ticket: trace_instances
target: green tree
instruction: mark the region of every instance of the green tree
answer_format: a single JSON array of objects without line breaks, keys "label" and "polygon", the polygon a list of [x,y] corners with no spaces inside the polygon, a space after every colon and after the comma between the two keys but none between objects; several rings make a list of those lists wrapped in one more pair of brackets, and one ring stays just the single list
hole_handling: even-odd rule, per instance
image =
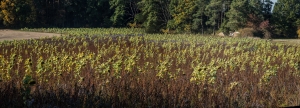
[{"label": "green tree", "polygon": [[171,18],[173,19],[168,21],[168,28],[175,29],[176,29],[177,32],[191,32],[192,28],[193,20],[193,14],[195,13],[196,5],[197,0],[171,0],[169,8],[170,10],[170,12],[173,18]]},{"label": "green tree", "polygon": [[85,19],[87,24],[90,24],[87,26],[92,27],[107,27],[111,26],[110,22],[111,10],[109,10],[109,0],[87,0],[87,8],[85,13],[86,19]]},{"label": "green tree", "polygon": [[113,15],[111,16],[111,20],[115,26],[126,26],[127,23],[133,21],[136,15],[140,13],[140,9],[138,7],[137,3],[141,1],[142,0],[110,0],[109,2],[110,6],[110,10],[111,8],[113,11]]},{"label": "green tree", "polygon": [[249,5],[246,7],[248,7],[245,13],[246,15],[247,13],[247,27],[248,27],[252,28],[256,30],[260,28],[259,27],[260,23],[264,21],[263,8],[263,3],[259,0],[249,0]]},{"label": "green tree", "polygon": [[36,20],[36,10],[34,4],[35,3],[31,0],[16,0],[16,17],[18,18],[17,21],[18,25],[16,25],[20,27],[24,27],[31,26]]},{"label": "green tree", "polygon": [[73,0],[71,7],[72,8],[74,8],[68,12],[72,12],[74,18],[73,21],[73,26],[76,27],[82,27],[86,26],[87,23],[86,20],[87,15],[86,17],[87,4],[87,0]]},{"label": "green tree", "polygon": [[156,33],[160,32],[160,29],[165,28],[169,19],[170,14],[168,10],[168,4],[171,2],[168,0],[143,0],[139,2],[138,5],[141,10],[140,16],[137,20],[142,21],[143,23],[143,25],[148,33]]},{"label": "green tree", "polygon": [[204,27],[206,26],[205,21],[206,23],[205,8],[207,4],[208,6],[209,0],[197,0],[196,3],[195,11],[192,16],[193,17],[192,22],[193,20],[192,25],[192,30],[196,32],[198,32],[198,29],[201,28],[201,33],[204,34]]},{"label": "green tree", "polygon": [[216,27],[219,28],[220,26],[221,17],[220,16],[223,9],[222,0],[211,0],[209,4],[207,5],[205,9],[206,13],[206,14],[209,18],[207,22],[205,23],[207,24],[211,26],[212,26],[214,36],[215,34]]},{"label": "green tree", "polygon": [[272,10],[273,2],[270,0],[263,0],[262,4],[263,2],[263,12],[265,20],[269,20],[271,18],[272,14]]},{"label": "green tree", "polygon": [[36,0],[35,2],[38,12],[37,19],[40,24],[37,24],[41,27],[109,27],[110,25],[110,21],[111,12],[109,4],[109,0],[48,0]]},{"label": "green tree", "polygon": [[232,0],[223,0],[222,8],[221,17],[221,22],[220,29],[219,30],[226,34],[229,34],[230,28],[229,28],[226,26],[228,22],[228,18],[226,17],[226,13],[229,11]]},{"label": "green tree", "polygon": [[124,17],[126,13],[125,14],[125,9],[126,3],[125,5],[126,1],[124,0],[110,0],[110,9],[114,9],[114,13],[111,17],[111,21],[112,21],[114,25],[118,25],[120,23],[118,22],[122,22],[124,21]]},{"label": "green tree", "polygon": [[227,11],[226,15],[228,19],[228,23],[227,21],[226,26],[227,27],[231,30],[234,30],[235,31],[246,26],[247,20],[247,16],[248,16],[247,14],[248,0],[233,0],[230,6],[230,8],[228,12]]},{"label": "green tree", "polygon": [[85,10],[86,10],[86,4],[87,0],[41,0],[35,0],[35,4],[37,11],[37,24],[36,22],[37,27],[79,27],[84,26],[85,22],[85,18],[83,18]]},{"label": "green tree", "polygon": [[300,1],[298,0],[278,0],[274,7],[273,13],[272,22],[274,22],[275,30],[277,35],[280,36],[291,38],[293,38],[297,37],[296,30],[297,32],[297,21],[300,17]]}]

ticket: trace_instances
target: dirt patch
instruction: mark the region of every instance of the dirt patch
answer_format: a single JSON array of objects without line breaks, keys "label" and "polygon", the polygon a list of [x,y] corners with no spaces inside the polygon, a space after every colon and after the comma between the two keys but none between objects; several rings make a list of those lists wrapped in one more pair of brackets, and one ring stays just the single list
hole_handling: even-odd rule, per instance
[{"label": "dirt patch", "polygon": [[52,33],[48,33],[34,32],[20,31],[14,30],[4,29],[0,29],[0,41],[9,40],[16,40],[29,39],[42,38],[46,37],[61,36],[61,34]]}]

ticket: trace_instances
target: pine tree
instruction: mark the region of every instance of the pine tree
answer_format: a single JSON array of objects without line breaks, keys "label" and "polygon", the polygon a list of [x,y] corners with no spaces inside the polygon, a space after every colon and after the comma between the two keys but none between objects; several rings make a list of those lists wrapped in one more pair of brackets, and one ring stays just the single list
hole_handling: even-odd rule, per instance
[{"label": "pine tree", "polygon": [[300,1],[298,0],[278,0],[274,7],[272,21],[272,22],[276,23],[274,24],[276,32],[277,35],[286,37],[293,38],[297,37],[296,30],[297,32],[297,25],[296,23],[297,21],[300,17]]},{"label": "pine tree", "polygon": [[173,18],[172,20],[168,21],[168,28],[175,29],[178,31],[176,32],[191,32],[192,28],[193,13],[195,13],[196,3],[197,0],[171,0],[170,6],[170,12]]},{"label": "pine tree", "polygon": [[168,16],[169,16],[168,5],[171,2],[168,0],[142,0],[142,1],[138,3],[139,7],[141,10],[140,17],[136,20],[142,21],[143,18],[143,25],[148,33],[155,33],[160,32],[160,30],[166,26],[169,19]]},{"label": "pine tree", "polygon": [[231,3],[232,3],[232,0],[223,0],[222,8],[221,17],[221,22],[220,31],[221,31],[226,34],[229,34],[230,28],[226,26],[228,22],[228,17],[227,19],[226,13],[229,11]]},{"label": "pine tree", "polygon": [[195,11],[192,16],[193,17],[192,28],[193,31],[198,32],[198,29],[201,28],[201,32],[203,36],[204,33],[204,28],[206,25],[205,23],[206,21],[205,8],[207,4],[208,6],[209,0],[197,0],[196,3]]},{"label": "pine tree", "polygon": [[226,28],[227,26],[230,30],[234,30],[235,31],[246,26],[247,20],[247,16],[248,16],[247,12],[248,6],[248,0],[233,0],[230,6],[230,10],[226,13],[227,19],[228,17],[228,23],[227,21]]},{"label": "pine tree", "polygon": [[89,26],[94,27],[109,27],[110,25],[110,20],[111,10],[109,10],[109,1],[111,0],[87,0],[87,8],[85,13],[86,18],[85,19],[87,23]]},{"label": "pine tree", "polygon": [[207,24],[211,26],[212,26],[213,30],[213,34],[215,34],[216,27],[219,28],[220,26],[220,16],[223,9],[222,5],[222,3],[223,5],[222,0],[211,0],[209,4],[206,6],[205,11],[207,12],[205,12],[209,19],[208,20],[206,23]]},{"label": "pine tree", "polygon": [[137,3],[141,1],[142,0],[111,0],[109,1],[110,5],[110,9],[113,9],[114,13],[111,17],[111,21],[113,22],[113,25],[120,26],[124,26],[129,22],[133,21],[136,15],[140,13],[140,9],[138,9],[138,7]]},{"label": "pine tree", "polygon": [[21,27],[25,27],[29,26],[36,21],[36,10],[34,4],[35,3],[31,0],[16,0],[16,17],[18,18],[17,21],[18,25],[17,26]]},{"label": "pine tree", "polygon": [[124,0],[110,0],[110,2],[109,2],[111,7],[110,8],[110,9],[114,9],[114,13],[111,17],[111,21],[112,21],[114,25],[118,25],[119,22],[123,22],[124,20],[125,13],[125,9],[126,3],[125,5],[126,1]]},{"label": "pine tree", "polygon": [[263,5],[264,3],[263,8],[263,12],[265,20],[269,20],[270,19],[272,14],[272,10],[273,2],[270,0],[263,0]]}]

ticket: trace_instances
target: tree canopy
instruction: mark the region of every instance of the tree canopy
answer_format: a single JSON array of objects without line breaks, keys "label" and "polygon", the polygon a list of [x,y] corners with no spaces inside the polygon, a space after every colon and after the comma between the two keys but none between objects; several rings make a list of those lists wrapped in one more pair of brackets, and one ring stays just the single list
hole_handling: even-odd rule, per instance
[{"label": "tree canopy", "polygon": [[[246,28],[250,28],[258,32],[265,33],[270,33],[274,37],[285,37],[292,38],[297,37],[297,30],[299,33],[300,23],[300,0],[278,0],[278,3],[273,4],[271,0],[0,0],[0,28],[11,28],[34,27],[140,27],[145,29],[149,33],[161,33],[166,31],[175,31],[172,33],[191,33],[214,34],[217,32],[237,31]],[[272,6],[275,6],[272,13]]]},{"label": "tree canopy", "polygon": [[279,1],[275,4],[273,12],[273,17],[272,17],[275,28],[275,30],[276,34],[281,36],[288,37],[297,37],[296,33],[298,24],[297,25],[297,21],[299,21],[300,17],[300,1],[298,0],[277,0]]}]

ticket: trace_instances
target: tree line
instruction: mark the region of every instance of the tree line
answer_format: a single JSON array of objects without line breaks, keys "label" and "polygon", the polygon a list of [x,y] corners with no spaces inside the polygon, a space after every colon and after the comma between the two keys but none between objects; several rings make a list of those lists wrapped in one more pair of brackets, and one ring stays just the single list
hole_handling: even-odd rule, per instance
[{"label": "tree line", "polygon": [[[43,27],[127,27],[144,28],[149,33],[192,33],[215,34],[221,31],[228,34],[229,32],[240,31],[268,38],[271,37],[283,37],[292,38],[297,37],[297,31],[300,36],[300,0],[278,0],[275,4],[270,0],[0,0],[1,1],[0,8],[1,8],[0,15],[0,28]],[[273,4],[274,6],[273,12],[272,9]]]}]

